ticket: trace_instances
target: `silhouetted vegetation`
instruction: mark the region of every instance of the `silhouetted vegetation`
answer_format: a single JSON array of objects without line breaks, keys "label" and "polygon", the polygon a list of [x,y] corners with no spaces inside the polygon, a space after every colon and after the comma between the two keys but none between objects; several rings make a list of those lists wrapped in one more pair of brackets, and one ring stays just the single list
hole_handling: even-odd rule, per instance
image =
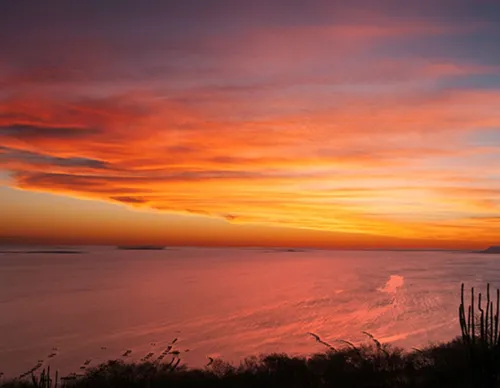
[{"label": "silhouetted vegetation", "polygon": [[283,354],[273,354],[247,358],[237,366],[215,359],[202,369],[188,369],[180,363],[179,353],[169,348],[153,361],[152,355],[138,363],[126,363],[122,361],[112,361],[94,368],[87,369],[83,375],[72,375],[60,379],[55,373],[53,377],[49,370],[5,383],[1,387],[31,387],[48,388],[71,387],[79,388],[88,387],[158,388],[163,387],[186,388],[190,387],[229,388],[271,387],[286,388],[339,387],[402,387],[499,387],[500,358],[499,317],[500,293],[497,289],[495,302],[491,299],[489,284],[485,298],[479,293],[476,297],[472,288],[470,305],[466,306],[463,285],[459,310],[459,320],[462,336],[448,343],[407,351],[381,343],[368,333],[369,344],[357,346],[345,340],[342,348],[335,348],[313,333],[309,333],[314,339],[325,346],[325,352],[307,357],[294,357]]},{"label": "silhouetted vegetation", "polygon": [[470,304],[466,310],[464,299],[464,286],[462,283],[461,294],[461,303],[459,307],[459,319],[462,332],[462,339],[468,350],[469,364],[474,373],[477,386],[492,387],[496,386],[498,380],[500,369],[500,349],[499,326],[500,292],[497,288],[496,293],[495,305],[490,295],[490,285],[487,284],[486,301],[481,293],[477,294],[477,307],[474,292],[474,288],[471,288],[471,293]]}]

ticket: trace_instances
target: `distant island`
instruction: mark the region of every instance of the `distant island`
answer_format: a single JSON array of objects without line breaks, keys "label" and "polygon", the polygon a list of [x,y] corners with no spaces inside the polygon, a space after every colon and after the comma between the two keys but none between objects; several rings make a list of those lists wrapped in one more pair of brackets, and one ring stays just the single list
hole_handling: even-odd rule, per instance
[{"label": "distant island", "polygon": [[86,253],[85,251],[77,250],[26,250],[18,251],[2,250],[0,253],[13,254],[81,254]]},{"label": "distant island", "polygon": [[124,250],[163,250],[166,248],[163,246],[159,246],[145,245],[141,246],[118,246],[117,249]]},{"label": "distant island", "polygon": [[492,246],[484,250],[479,252],[479,253],[490,254],[500,254],[500,246]]}]

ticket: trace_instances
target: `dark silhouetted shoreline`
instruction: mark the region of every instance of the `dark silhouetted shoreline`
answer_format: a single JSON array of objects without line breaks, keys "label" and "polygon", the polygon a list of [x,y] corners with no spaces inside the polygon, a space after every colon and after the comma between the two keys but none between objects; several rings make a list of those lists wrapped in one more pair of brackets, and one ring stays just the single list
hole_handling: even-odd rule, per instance
[{"label": "dark silhouetted shoreline", "polygon": [[500,254],[500,246],[492,246],[482,251],[477,252],[479,253],[486,254]]}]

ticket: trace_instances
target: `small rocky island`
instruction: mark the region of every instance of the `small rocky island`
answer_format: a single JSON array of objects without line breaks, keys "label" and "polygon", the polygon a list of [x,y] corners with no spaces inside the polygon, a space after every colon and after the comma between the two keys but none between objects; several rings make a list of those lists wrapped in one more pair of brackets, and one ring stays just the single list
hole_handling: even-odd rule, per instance
[{"label": "small rocky island", "polygon": [[479,253],[490,254],[500,254],[500,246],[492,246],[484,250],[479,252]]},{"label": "small rocky island", "polygon": [[146,245],[142,245],[140,246],[118,246],[117,249],[122,250],[163,250],[166,248],[163,246],[158,246]]}]

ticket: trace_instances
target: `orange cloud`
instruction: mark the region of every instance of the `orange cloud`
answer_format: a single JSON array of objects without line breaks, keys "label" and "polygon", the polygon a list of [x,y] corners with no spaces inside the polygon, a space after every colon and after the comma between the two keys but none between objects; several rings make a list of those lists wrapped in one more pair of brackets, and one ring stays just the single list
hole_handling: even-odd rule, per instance
[{"label": "orange cloud", "polygon": [[[31,118],[28,125],[21,120],[2,122],[3,151],[0,160],[4,168],[15,171],[15,185],[26,189],[51,191],[111,200],[134,206],[147,206],[165,211],[207,214],[238,223],[246,222],[391,236],[423,238],[446,227],[426,225],[417,214],[423,212],[424,218],[432,216],[427,209],[452,213],[471,209],[470,200],[460,202],[460,191],[443,188],[431,191],[409,185],[406,171],[420,161],[446,157],[462,157],[482,151],[477,149],[464,149],[452,142],[443,146],[423,146],[428,138],[444,139],[452,128],[450,124],[462,120],[460,130],[469,130],[482,125],[497,125],[498,117],[486,117],[485,101],[492,105],[500,102],[494,93],[475,93],[454,95],[448,109],[443,99],[428,101],[418,106],[398,106],[390,115],[383,102],[368,118],[352,110],[331,112],[327,117],[323,111],[307,119],[314,130],[304,128],[291,118],[273,121],[204,122],[201,114],[186,107],[179,109],[154,105],[154,109],[136,110],[145,114],[112,109],[116,104],[110,103],[105,111],[89,107],[87,103],[59,108],[60,121],[54,122],[50,113]],[[474,197],[476,211],[492,210],[483,203],[484,188],[461,188]],[[326,137],[336,132],[324,126],[343,122],[349,125],[332,138]],[[426,182],[426,171],[417,176],[417,182]],[[462,109],[462,104],[479,107],[475,111]],[[348,172],[368,171],[364,178]],[[454,230],[441,235],[449,237],[460,234]],[[453,201],[457,204],[452,211],[446,210]],[[498,190],[489,192],[496,199]],[[417,144],[407,143],[412,136]],[[56,111],[54,106],[42,112]],[[430,135],[432,127],[440,129]],[[357,185],[347,190],[344,185]]]}]

